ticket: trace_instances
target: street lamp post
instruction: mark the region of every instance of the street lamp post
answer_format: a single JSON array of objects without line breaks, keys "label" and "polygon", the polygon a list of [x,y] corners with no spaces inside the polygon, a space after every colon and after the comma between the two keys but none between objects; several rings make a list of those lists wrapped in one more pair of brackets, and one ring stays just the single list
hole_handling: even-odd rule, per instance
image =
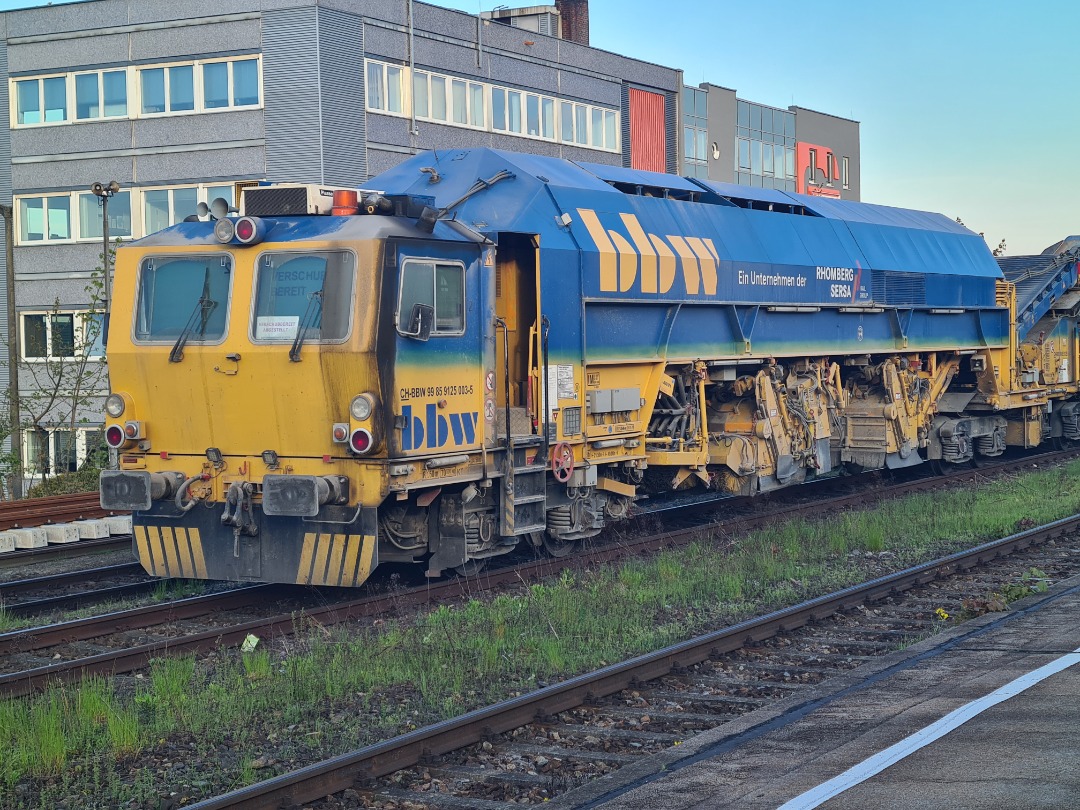
[{"label": "street lamp post", "polygon": [[91,185],[90,189],[93,194],[98,197],[102,208],[103,224],[103,276],[104,312],[106,323],[110,310],[111,292],[109,238],[108,201],[121,189],[119,184],[114,180],[106,184],[96,182]]},{"label": "street lamp post", "polygon": [[[106,184],[96,182],[91,185],[90,189],[93,194],[98,197],[102,208],[103,253],[102,258],[103,280],[103,315],[101,324],[102,336],[107,338],[111,306],[110,248],[109,237],[108,202],[120,189],[119,183],[114,180]],[[109,469],[117,469],[117,453],[115,448],[109,448]]]}]

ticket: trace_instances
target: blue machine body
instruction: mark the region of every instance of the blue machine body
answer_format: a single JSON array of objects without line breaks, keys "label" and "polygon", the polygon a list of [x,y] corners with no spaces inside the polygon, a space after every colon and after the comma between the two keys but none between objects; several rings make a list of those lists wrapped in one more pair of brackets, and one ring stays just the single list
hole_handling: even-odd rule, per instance
[{"label": "blue machine body", "polygon": [[[370,180],[370,186],[384,193],[432,196],[443,220],[452,219],[498,243],[500,233],[536,234],[539,242],[542,308],[556,326],[553,349],[574,353],[586,345],[589,358],[657,357],[678,358],[930,350],[937,348],[970,349],[1008,345],[1010,324],[1007,308],[998,304],[995,287],[1003,274],[980,236],[938,214],[745,187],[570,160],[478,148],[421,154]],[[487,188],[482,183],[503,175]]]}]

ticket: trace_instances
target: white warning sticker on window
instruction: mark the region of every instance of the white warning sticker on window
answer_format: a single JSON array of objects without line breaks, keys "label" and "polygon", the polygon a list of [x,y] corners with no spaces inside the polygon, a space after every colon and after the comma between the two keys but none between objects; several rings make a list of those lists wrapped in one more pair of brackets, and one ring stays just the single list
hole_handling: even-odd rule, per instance
[{"label": "white warning sticker on window", "polygon": [[294,339],[299,323],[299,316],[293,316],[259,316],[256,321],[256,329],[255,340],[269,340]]}]

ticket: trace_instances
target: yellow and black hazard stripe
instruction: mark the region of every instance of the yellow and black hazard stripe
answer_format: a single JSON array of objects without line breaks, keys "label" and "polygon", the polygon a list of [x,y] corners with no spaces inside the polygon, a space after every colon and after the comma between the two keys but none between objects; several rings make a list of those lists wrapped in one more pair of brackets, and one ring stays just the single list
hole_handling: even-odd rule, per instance
[{"label": "yellow and black hazard stripe", "polygon": [[176,578],[208,579],[199,529],[193,528],[135,525],[133,529],[138,557],[145,570],[156,576]]},{"label": "yellow and black hazard stripe", "polygon": [[295,583],[302,584],[353,587],[361,585],[369,576],[375,564],[376,536],[352,535],[308,532],[304,537],[303,546]]}]

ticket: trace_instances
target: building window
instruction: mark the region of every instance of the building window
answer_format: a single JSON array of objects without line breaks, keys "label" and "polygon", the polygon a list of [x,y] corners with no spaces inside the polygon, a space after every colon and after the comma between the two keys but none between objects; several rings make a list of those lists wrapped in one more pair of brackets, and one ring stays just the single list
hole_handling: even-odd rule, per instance
[{"label": "building window", "polygon": [[737,140],[737,171],[749,172],[751,168],[750,155],[750,140],[741,138]]},{"label": "building window", "polygon": [[[65,123],[79,123],[104,119],[186,113],[199,113],[256,106],[260,104],[260,59],[256,56],[129,68],[75,72],[57,76],[11,80],[14,100],[11,125],[15,127]],[[129,105],[129,87],[137,88],[137,98]]]},{"label": "building window", "polygon": [[849,172],[849,158],[845,156],[842,159],[842,186],[845,190],[849,188],[849,181],[850,177]]},{"label": "building window", "polygon": [[739,100],[737,104],[735,169],[737,182],[748,182],[753,186],[792,191],[796,189],[795,174],[795,116],[792,112]]},{"label": "building window", "polygon": [[[366,67],[367,87],[367,107],[370,111],[405,116],[411,114],[420,119],[513,135],[554,141],[558,136],[563,142],[615,152],[619,149],[619,122],[616,110],[567,101],[508,87],[477,82],[464,78],[437,74],[422,70],[409,71],[407,67],[369,60]],[[402,88],[410,88],[409,97],[405,97]]]},{"label": "building window", "polygon": [[98,358],[104,356],[103,339],[103,315],[99,313],[54,311],[21,313],[22,330],[22,357],[28,360],[70,360],[83,357]]},{"label": "building window", "polygon": [[234,189],[232,185],[207,185],[199,186],[147,189],[141,191],[142,200],[143,222],[142,234],[147,235],[184,221],[189,216],[197,215],[198,204],[202,202],[209,206],[215,199],[223,199],[229,208],[233,208]]},{"label": "building window", "polygon": [[142,99],[141,110],[143,114],[190,112],[195,110],[194,71],[192,64],[170,67],[146,68],[139,70],[140,76]]},{"label": "building window", "polygon": [[75,119],[80,121],[114,117],[123,117],[127,115],[127,72],[123,70],[113,70],[74,74],[75,96]]},{"label": "building window", "polygon": [[[186,217],[197,214],[198,202],[209,204],[221,197],[234,212],[235,196],[233,184],[218,183],[160,188],[123,190],[112,197],[108,205],[110,239],[126,239],[145,235],[183,221]],[[16,244],[23,246],[45,243],[80,241],[99,241],[103,238],[100,199],[89,192],[76,191],[53,195],[15,196]]]},{"label": "building window", "polygon": [[104,440],[104,431],[99,428],[80,428],[73,431],[68,427],[26,429],[23,438],[23,461],[28,474],[33,475],[75,472],[81,464],[89,461],[103,467],[108,458],[108,450]]},{"label": "building window", "polygon": [[[78,209],[79,239],[103,239],[101,198],[88,192],[77,193]],[[121,191],[110,198],[108,205],[109,227],[109,239],[132,237],[130,191]]]},{"label": "building window", "polygon": [[72,239],[70,210],[71,202],[69,194],[62,196],[46,196],[24,197],[18,199],[17,211],[19,219],[18,228],[19,240],[21,244],[31,244],[42,242],[68,241]]},{"label": "building window", "polygon": [[16,124],[23,125],[62,122],[68,120],[67,101],[67,76],[52,76],[47,77],[15,81],[16,89]]},{"label": "building window", "polygon": [[588,106],[564,101],[561,105],[563,121],[562,132],[562,138],[564,142],[586,145],[589,143],[588,126]]},{"label": "building window", "polygon": [[204,109],[213,109],[257,105],[259,101],[258,62],[255,58],[232,61],[208,62],[202,64],[203,104]]},{"label": "building window", "polygon": [[817,173],[818,169],[817,162],[817,149],[809,149],[809,170],[810,176],[807,181],[812,184],[817,184]]},{"label": "building window", "polygon": [[683,88],[684,172],[688,176],[708,178],[708,137],[707,104],[708,94],[706,90],[687,86]]}]

